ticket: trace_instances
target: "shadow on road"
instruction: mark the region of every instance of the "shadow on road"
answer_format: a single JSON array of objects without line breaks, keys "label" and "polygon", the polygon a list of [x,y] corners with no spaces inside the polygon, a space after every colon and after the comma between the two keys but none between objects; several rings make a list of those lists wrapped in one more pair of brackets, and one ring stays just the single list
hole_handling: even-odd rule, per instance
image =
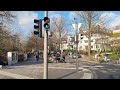
[{"label": "shadow on road", "polygon": [[78,71],[74,71],[61,77],[57,78],[58,79],[64,79],[66,77],[76,73],[80,71],[82,70],[80,70]]}]

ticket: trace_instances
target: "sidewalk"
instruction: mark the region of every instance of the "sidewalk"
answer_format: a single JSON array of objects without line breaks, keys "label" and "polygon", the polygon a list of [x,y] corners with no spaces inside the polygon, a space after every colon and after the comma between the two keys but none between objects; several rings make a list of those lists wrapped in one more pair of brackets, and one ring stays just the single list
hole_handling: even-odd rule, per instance
[{"label": "sidewalk", "polygon": [[95,60],[89,60],[89,57],[84,55],[81,56],[85,59],[80,61],[84,61],[89,62],[91,63],[98,64],[100,63]]},{"label": "sidewalk", "polygon": [[[11,77],[10,80],[11,78],[18,79],[43,79],[43,63],[32,60],[27,60],[29,61],[24,61],[20,63],[10,66],[4,66],[2,70],[0,70],[0,75],[3,75]],[[76,70],[76,65],[65,63],[48,63],[48,79],[91,79],[91,72],[88,70],[82,68],[78,68],[80,69],[77,73]]]}]

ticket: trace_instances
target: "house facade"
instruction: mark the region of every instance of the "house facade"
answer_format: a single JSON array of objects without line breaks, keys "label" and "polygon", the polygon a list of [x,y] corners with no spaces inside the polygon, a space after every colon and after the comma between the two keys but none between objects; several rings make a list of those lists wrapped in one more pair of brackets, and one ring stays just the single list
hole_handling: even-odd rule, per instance
[{"label": "house facade", "polygon": [[[98,51],[105,51],[106,49],[106,51],[110,49],[109,44],[108,46],[109,42],[109,36],[107,36],[97,33],[93,33],[91,36],[91,50]],[[78,51],[83,50],[84,51],[88,51],[88,37],[82,33],[79,33],[78,36]],[[73,36],[68,36],[66,40],[62,41],[62,49],[64,50],[68,49],[71,50],[75,50],[76,48],[75,40],[76,38],[75,37],[77,36],[71,37]]]},{"label": "house facade", "polygon": [[[109,39],[108,41],[109,38],[110,37],[102,34],[97,33],[93,33],[91,36],[91,50],[98,51],[110,50],[109,49],[108,45],[109,47],[108,43],[109,45]],[[79,35],[78,41],[79,40],[78,46],[78,50],[81,50],[88,51],[88,37],[87,36],[83,34],[81,36],[81,32]]]}]

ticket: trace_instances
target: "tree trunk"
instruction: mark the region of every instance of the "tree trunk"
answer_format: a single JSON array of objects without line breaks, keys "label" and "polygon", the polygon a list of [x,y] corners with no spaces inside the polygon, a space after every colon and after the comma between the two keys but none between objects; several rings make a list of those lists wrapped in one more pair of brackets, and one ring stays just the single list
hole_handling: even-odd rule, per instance
[{"label": "tree trunk", "polygon": [[92,21],[91,23],[92,17],[92,12],[90,10],[88,13],[88,52],[89,60],[91,60],[91,25]]},{"label": "tree trunk", "polygon": [[88,52],[89,60],[91,60],[91,52],[90,54],[91,50],[91,33],[89,31],[88,38]]}]

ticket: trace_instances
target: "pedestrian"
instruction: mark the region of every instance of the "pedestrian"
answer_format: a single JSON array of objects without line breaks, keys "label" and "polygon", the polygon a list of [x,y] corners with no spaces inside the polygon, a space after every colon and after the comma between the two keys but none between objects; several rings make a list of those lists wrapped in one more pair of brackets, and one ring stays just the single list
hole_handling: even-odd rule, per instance
[{"label": "pedestrian", "polygon": [[39,52],[37,52],[36,55],[36,59],[38,62],[39,58]]},{"label": "pedestrian", "polygon": [[33,59],[36,60],[36,53],[34,51],[33,55]]},{"label": "pedestrian", "polygon": [[65,61],[66,54],[64,50],[63,50],[62,54],[62,58],[65,60],[62,61],[66,62]]}]

